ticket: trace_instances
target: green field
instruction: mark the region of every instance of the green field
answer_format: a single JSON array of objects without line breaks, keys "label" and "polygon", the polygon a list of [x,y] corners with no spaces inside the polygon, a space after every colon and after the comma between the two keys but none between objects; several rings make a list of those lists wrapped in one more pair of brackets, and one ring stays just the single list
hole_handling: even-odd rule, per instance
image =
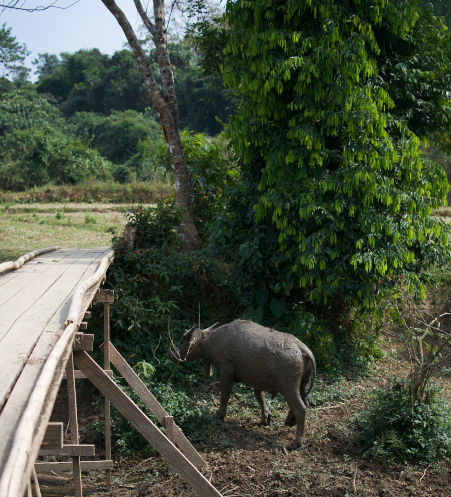
[{"label": "green field", "polygon": [[80,248],[90,248],[110,245],[114,233],[121,233],[127,220],[124,214],[134,205],[78,204],[29,204],[21,205],[17,204],[8,208],[0,208],[0,237],[2,241],[0,248],[0,262],[11,260],[15,260],[23,254],[42,247],[57,245],[66,248],[76,246]]}]

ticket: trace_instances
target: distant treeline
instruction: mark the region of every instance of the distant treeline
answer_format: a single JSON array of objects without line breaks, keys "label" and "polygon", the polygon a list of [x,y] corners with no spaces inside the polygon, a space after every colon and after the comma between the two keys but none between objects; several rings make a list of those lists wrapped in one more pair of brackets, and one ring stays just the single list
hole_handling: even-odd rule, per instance
[{"label": "distant treeline", "polygon": [[[145,86],[133,55],[128,49],[116,52],[111,56],[100,53],[97,49],[79,51],[73,54],[63,53],[59,56],[41,53],[36,61],[38,80],[35,90],[60,108],[66,118],[70,118],[78,112],[92,112],[102,115],[109,115],[113,111],[133,110],[143,113],[151,104],[148,91]],[[230,112],[228,99],[219,77],[212,75],[204,75],[202,69],[197,63],[198,56],[187,40],[169,44],[171,63],[173,67],[180,113],[180,128],[212,135],[218,134],[222,129],[221,121],[226,122]],[[155,51],[151,50],[149,56],[158,85],[161,81]]]},{"label": "distant treeline", "polygon": [[[73,54],[63,53],[59,56],[40,53],[35,62],[38,79],[36,85],[17,77],[11,81],[0,77],[0,190],[18,191],[49,183],[60,184],[77,184],[89,178],[102,180],[111,179],[123,183],[133,181],[160,181],[165,179],[168,165],[166,148],[159,121],[151,106],[150,98],[132,53],[122,49],[111,56],[102,54],[96,49],[79,51]],[[170,45],[171,61],[173,65],[180,111],[180,128],[185,131],[183,140],[189,140],[197,133],[214,136],[221,132],[230,112],[230,102],[218,75],[205,75],[197,60],[197,54],[186,40]],[[154,51],[150,51],[149,57],[153,62],[156,79],[160,82],[159,72]]]}]

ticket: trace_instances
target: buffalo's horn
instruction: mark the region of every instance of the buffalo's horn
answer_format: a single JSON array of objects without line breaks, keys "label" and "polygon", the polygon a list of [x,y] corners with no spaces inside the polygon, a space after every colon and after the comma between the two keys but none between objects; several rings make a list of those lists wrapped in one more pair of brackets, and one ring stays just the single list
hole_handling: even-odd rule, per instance
[{"label": "buffalo's horn", "polygon": [[207,332],[212,330],[218,323],[217,321],[216,323],[215,323],[206,329],[202,331],[204,332]]}]

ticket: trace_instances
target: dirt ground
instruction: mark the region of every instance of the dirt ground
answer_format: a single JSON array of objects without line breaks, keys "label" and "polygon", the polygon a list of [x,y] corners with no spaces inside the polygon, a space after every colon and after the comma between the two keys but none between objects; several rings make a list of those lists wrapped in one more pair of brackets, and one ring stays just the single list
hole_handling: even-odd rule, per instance
[{"label": "dirt ground", "polygon": [[[308,412],[305,443],[301,449],[288,454],[282,449],[293,439],[295,428],[284,427],[283,422],[287,409],[281,401],[273,411],[274,420],[270,427],[260,426],[258,410],[253,406],[247,407],[242,405],[238,396],[232,396],[228,416],[224,422],[215,422],[214,431],[207,444],[194,445],[209,466],[201,471],[225,497],[259,496],[263,497],[314,496],[344,497],[353,495],[391,497],[424,496],[451,497],[451,463],[415,466],[406,462],[390,469],[362,456],[367,448],[356,442],[354,417],[364,407],[369,391],[388,380],[391,375],[406,376],[407,365],[389,345],[386,357],[375,366],[369,377],[355,379],[350,378],[341,387],[346,393],[345,401],[334,401],[320,407],[311,407]],[[83,472],[84,495],[121,497],[130,496],[187,497],[197,495],[178,475],[168,475],[167,465],[159,455],[148,456],[136,453],[123,456],[114,453],[113,488],[110,492],[105,487],[105,476],[103,471]],[[42,476],[41,489],[44,497],[73,495],[73,484],[70,473],[48,474]],[[88,424],[98,415],[93,404],[93,390],[84,388],[85,393],[79,396],[79,417],[81,430],[81,443],[93,443]],[[66,427],[68,418],[67,399],[63,389],[56,403],[52,420],[63,421]],[[440,380],[449,401],[451,395],[449,380]],[[210,390],[219,397],[218,382],[210,381]],[[96,460],[104,457],[102,446],[96,445]],[[61,477],[55,486],[55,476]],[[323,386],[328,382],[320,378]]]}]

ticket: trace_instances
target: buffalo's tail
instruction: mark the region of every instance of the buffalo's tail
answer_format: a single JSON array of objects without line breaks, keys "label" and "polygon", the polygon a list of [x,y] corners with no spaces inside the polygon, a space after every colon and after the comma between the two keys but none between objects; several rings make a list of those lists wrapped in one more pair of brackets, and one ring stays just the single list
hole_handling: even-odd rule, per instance
[{"label": "buffalo's tail", "polygon": [[304,356],[307,363],[304,372],[303,378],[301,382],[300,391],[301,397],[307,408],[309,405],[309,394],[313,387],[316,376],[316,362],[313,355],[309,349],[309,353]]}]

